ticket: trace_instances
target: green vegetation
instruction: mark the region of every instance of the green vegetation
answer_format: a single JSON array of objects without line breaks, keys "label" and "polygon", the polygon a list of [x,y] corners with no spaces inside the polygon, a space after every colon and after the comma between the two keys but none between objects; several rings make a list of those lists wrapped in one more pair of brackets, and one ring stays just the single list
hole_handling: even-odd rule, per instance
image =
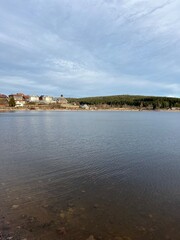
[{"label": "green vegetation", "polygon": [[9,106],[11,107],[15,107],[16,104],[14,98],[12,96],[9,100]]},{"label": "green vegetation", "polygon": [[67,99],[70,103],[74,102],[81,105],[83,104],[87,104],[93,106],[100,107],[104,105],[104,106],[109,107],[114,107],[118,108],[127,107],[143,109],[154,109],[152,110],[161,109],[168,109],[174,107],[180,108],[180,98],[162,97],[142,96],[121,95],[117,95],[119,96],[107,96],[97,97],[77,98],[71,98]]}]

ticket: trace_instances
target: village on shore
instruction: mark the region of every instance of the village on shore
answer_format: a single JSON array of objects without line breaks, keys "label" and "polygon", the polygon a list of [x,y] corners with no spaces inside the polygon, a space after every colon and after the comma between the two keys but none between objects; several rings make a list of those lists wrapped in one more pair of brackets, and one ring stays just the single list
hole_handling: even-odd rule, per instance
[{"label": "village on shore", "polygon": [[45,95],[38,96],[36,95],[27,95],[23,93],[17,93],[15,94],[6,95],[4,94],[0,94],[0,112],[12,111],[29,110],[93,110],[99,110],[122,111],[141,111],[145,110],[172,111],[180,111],[180,98],[156,97],[146,96],[124,95],[111,96],[99,97],[77,98],[65,98],[62,94],[60,97],[56,97]]},{"label": "village on shore", "polygon": [[23,93],[17,93],[15,94],[6,95],[4,94],[0,94],[0,109],[1,111],[6,110],[19,109],[24,110],[22,109],[31,110],[37,110],[62,109],[68,109],[73,110],[80,109],[84,109],[88,110],[89,108],[87,104],[81,105],[78,104],[74,102],[68,104],[68,100],[62,95],[60,97],[56,97],[45,95],[38,96],[36,95],[27,95]]}]

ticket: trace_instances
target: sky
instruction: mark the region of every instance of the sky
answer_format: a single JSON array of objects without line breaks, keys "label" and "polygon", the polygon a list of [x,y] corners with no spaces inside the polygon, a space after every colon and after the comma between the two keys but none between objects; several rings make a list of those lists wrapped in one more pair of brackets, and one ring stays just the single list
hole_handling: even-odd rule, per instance
[{"label": "sky", "polygon": [[174,0],[53,0],[0,0],[0,93],[8,94],[22,92],[32,95],[46,95],[74,97],[117,95],[126,94],[160,96],[171,96],[180,97],[180,0]]}]

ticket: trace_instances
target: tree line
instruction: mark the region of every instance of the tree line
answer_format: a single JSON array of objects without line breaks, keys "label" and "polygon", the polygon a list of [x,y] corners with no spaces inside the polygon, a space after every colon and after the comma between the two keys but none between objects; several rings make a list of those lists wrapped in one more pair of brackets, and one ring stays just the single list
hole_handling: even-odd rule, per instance
[{"label": "tree line", "polygon": [[94,106],[106,105],[110,107],[131,107],[142,108],[159,109],[163,109],[180,108],[180,98],[164,97],[144,96],[121,95],[116,95],[118,96],[108,96],[96,97],[76,98],[69,98],[68,101],[70,102],[74,102],[81,105],[85,104],[89,105]]}]

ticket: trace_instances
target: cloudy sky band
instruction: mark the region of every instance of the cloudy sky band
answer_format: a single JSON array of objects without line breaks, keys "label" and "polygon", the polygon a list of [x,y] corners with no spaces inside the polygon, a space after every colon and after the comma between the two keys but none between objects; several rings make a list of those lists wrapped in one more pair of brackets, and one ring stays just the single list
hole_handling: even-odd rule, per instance
[{"label": "cloudy sky band", "polygon": [[31,0],[27,1],[19,0],[0,0],[0,13],[1,17],[0,26],[0,92],[9,93],[18,91],[30,94],[49,94],[57,96],[62,93],[67,96],[75,97],[122,94],[132,94],[170,96],[180,97],[180,1],[176,0],[145,1],[139,0],[95,0],[50,0]]}]

